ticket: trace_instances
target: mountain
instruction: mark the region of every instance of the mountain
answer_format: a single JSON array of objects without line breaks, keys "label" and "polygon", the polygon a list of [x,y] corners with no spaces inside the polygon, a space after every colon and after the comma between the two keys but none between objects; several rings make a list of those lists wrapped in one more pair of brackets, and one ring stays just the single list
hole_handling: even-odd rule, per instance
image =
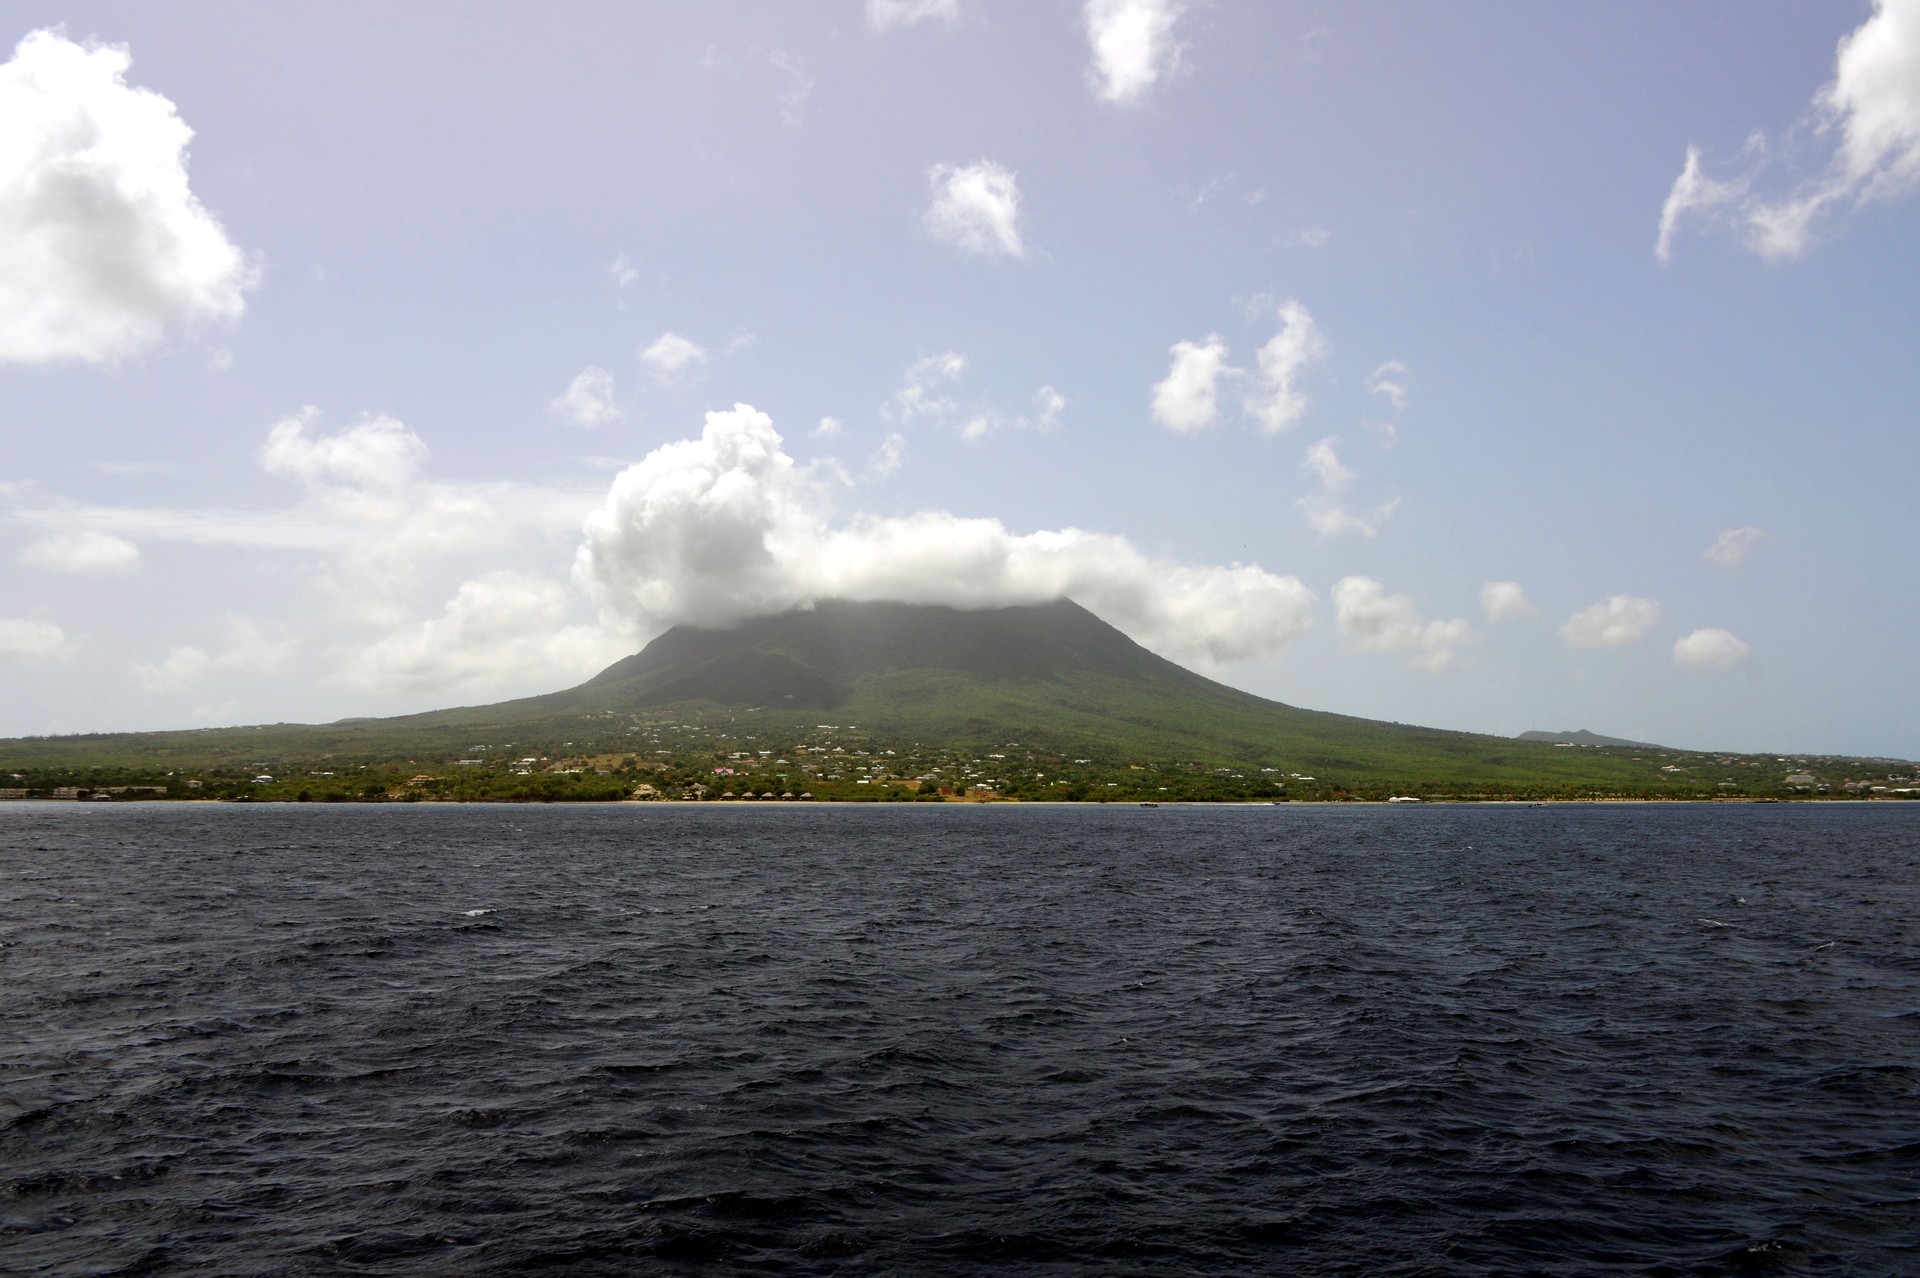
[{"label": "mountain", "polygon": [[1523,732],[1516,736],[1516,740],[1580,746],[1604,746],[1646,750],[1660,750],[1668,748],[1647,743],[1605,736],[1582,729],[1570,731],[1553,732],[1538,730]]},{"label": "mountain", "polygon": [[1169,766],[1279,776],[1290,772],[1339,784],[1640,787],[1653,768],[1599,751],[1568,751],[1539,743],[1360,719],[1273,702],[1206,678],[1148,651],[1074,602],[967,611],[938,606],[830,601],[723,629],[675,628],[578,687],[540,696],[393,718],[181,732],[47,738],[0,743],[0,766],[70,767],[83,762],[200,767],[317,759],[451,760],[477,752],[554,756],[636,751],[713,758],[715,743],[799,743],[828,723],[903,752],[958,749],[996,758],[1012,742],[1026,755],[1076,756],[1114,767]]}]

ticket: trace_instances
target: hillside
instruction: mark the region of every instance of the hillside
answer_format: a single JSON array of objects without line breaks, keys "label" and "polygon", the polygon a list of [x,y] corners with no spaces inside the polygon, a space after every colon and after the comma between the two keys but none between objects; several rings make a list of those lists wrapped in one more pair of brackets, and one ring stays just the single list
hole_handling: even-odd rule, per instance
[{"label": "hillside", "polygon": [[935,776],[961,760],[1016,759],[1056,787],[1136,789],[1144,772],[1173,772],[1251,794],[1291,781],[1294,794],[1396,788],[1433,792],[1697,794],[1725,785],[1764,791],[1779,768],[1720,779],[1723,770],[1762,763],[1627,744],[1571,750],[1551,744],[1366,720],[1273,702],[1206,678],[1151,653],[1077,604],[1064,600],[1041,605],[972,611],[904,604],[829,602],[721,630],[676,628],[577,687],[536,697],[393,718],[177,732],[0,740],[0,769],[34,774],[34,785],[81,767],[150,774],[267,768],[337,782],[345,767],[402,772],[460,764],[459,785],[493,776],[652,774],[697,779],[716,761],[778,759],[794,776],[832,778],[783,757],[819,749],[878,754],[889,749],[902,777]]},{"label": "hillside", "polygon": [[1638,750],[1661,750],[1669,748],[1643,742],[1606,736],[1583,729],[1556,732],[1539,730],[1521,732],[1515,739],[1525,741],[1577,746],[1605,746],[1620,747]]}]

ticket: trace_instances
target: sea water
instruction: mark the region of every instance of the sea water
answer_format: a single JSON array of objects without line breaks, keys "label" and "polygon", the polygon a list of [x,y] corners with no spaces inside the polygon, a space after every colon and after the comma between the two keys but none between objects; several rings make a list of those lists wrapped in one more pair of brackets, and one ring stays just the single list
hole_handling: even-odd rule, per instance
[{"label": "sea water", "polygon": [[1920,805],[1361,807],[64,805],[0,804],[0,1272],[28,1274],[1480,1274],[1920,1274]]}]

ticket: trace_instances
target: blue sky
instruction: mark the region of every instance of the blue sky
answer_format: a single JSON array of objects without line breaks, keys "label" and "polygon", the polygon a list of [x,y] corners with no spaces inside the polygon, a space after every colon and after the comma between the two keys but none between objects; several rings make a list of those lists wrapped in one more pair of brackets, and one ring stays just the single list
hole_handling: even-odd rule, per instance
[{"label": "blue sky", "polygon": [[1919,756],[1914,405],[1920,402],[1920,2],[1548,6],[824,0],[820,4],[552,5],[480,16],[466,7],[14,4],[1,35],[0,294],[0,734],[88,731],[389,714],[565,687],[676,622],[715,624],[833,594],[987,606],[1069,593],[1153,648],[1240,687],[1309,707],[1492,733],[1578,727],[1695,747]]}]

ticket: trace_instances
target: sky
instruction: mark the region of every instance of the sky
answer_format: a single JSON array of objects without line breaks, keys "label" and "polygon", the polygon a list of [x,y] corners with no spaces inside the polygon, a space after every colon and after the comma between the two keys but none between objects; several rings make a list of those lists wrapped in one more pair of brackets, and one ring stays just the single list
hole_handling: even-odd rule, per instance
[{"label": "sky", "polygon": [[153,729],[403,713],[570,687],[675,623],[717,626],[835,596],[988,607],[1070,596],[1156,651],[1239,688],[1310,708],[1493,734],[1578,728],[1690,748],[1919,757],[1920,0],[1663,5],[1182,0],[776,0],[688,5],[18,3],[4,9],[0,73],[0,735]]}]

